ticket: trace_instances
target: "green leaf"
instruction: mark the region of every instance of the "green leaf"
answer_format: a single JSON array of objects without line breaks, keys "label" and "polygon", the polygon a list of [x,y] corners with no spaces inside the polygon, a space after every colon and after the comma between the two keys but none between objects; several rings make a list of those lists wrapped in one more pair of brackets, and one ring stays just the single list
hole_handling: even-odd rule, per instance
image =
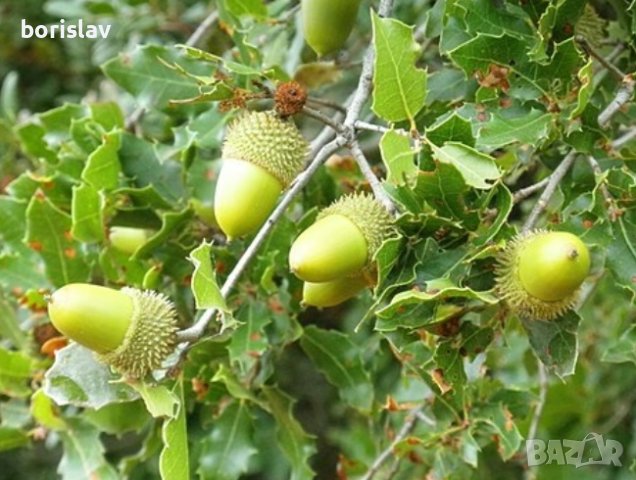
[{"label": "green leaf", "polygon": [[513,116],[500,112],[494,113],[489,121],[482,126],[479,131],[477,141],[478,148],[495,149],[517,142],[523,144],[536,145],[547,139],[553,127],[554,118],[552,114],[533,109],[528,112],[522,111],[517,115]]},{"label": "green leaf", "polygon": [[125,433],[132,432],[140,433],[143,429],[147,427],[150,419],[143,401],[137,399],[136,401],[123,403],[112,403],[95,410],[85,410],[83,417],[90,423],[103,432],[113,435],[121,435]]},{"label": "green leaf", "polygon": [[593,78],[594,80],[593,60],[591,59],[580,69],[577,76],[581,85],[578,92],[577,101],[576,106],[569,116],[569,120],[573,120],[581,115],[587,106],[594,92],[594,87]]},{"label": "green leaf", "polygon": [[456,142],[447,142],[440,148],[433,144],[429,143],[436,159],[441,162],[453,165],[462,175],[467,184],[475,188],[482,189],[488,189],[494,186],[489,182],[501,178],[501,174],[493,158],[470,147]]},{"label": "green leaf", "polygon": [[351,406],[365,412],[369,412],[372,408],[374,397],[374,392],[368,372],[365,370],[359,348],[349,340],[345,334],[332,330],[323,330],[313,326],[309,326],[304,329],[304,333],[300,340],[301,346],[317,367],[337,389],[342,399]]},{"label": "green leaf", "polygon": [[[29,340],[26,333],[20,327],[19,320],[14,307],[4,296],[4,294],[0,294],[0,337],[10,342],[12,346],[22,350],[26,349],[29,343]],[[1,264],[1,257],[0,260],[0,273],[2,273]]]},{"label": "green leaf", "polygon": [[201,478],[219,480],[236,480],[247,471],[250,458],[257,453],[253,440],[253,429],[251,416],[247,403],[240,401],[231,404],[224,409],[222,413],[214,422],[214,426],[207,437],[202,441],[198,472]]},{"label": "green leaf", "polygon": [[213,244],[203,241],[203,243],[191,252],[189,258],[190,262],[194,265],[194,271],[192,275],[191,288],[197,309],[218,309],[225,312],[229,312],[226,302],[221,293],[216,276],[216,272],[213,267],[213,259],[211,249]]},{"label": "green leaf", "polygon": [[125,125],[123,112],[117,103],[113,102],[101,102],[97,103],[91,103],[89,106],[91,113],[91,117],[107,131],[115,129],[124,128]]},{"label": "green leaf", "polygon": [[108,190],[116,188],[119,181],[119,176],[121,169],[118,157],[118,152],[121,142],[121,136],[119,132],[113,132],[103,136],[103,142],[94,152],[89,155],[84,169],[82,172],[82,179],[92,186],[97,190],[105,189]]},{"label": "green leaf", "polygon": [[315,478],[315,473],[308,464],[309,460],[317,450],[313,437],[306,433],[293,415],[293,399],[277,388],[264,386],[263,391],[271,412],[278,425],[277,438],[279,445],[291,465],[291,474],[288,480],[310,480]]},{"label": "green leaf", "polygon": [[616,363],[631,362],[636,364],[636,326],[631,326],[626,330],[614,344],[609,346],[603,353],[602,358],[603,362]]},{"label": "green leaf", "polygon": [[183,380],[181,376],[174,386],[173,394],[178,398],[178,413],[174,418],[170,418],[164,421],[162,428],[162,433],[163,449],[160,455],[159,463],[161,476],[162,480],[190,480],[188,438],[186,420],[186,406],[184,397]]},{"label": "green leaf", "polygon": [[146,108],[154,106],[165,108],[171,100],[180,100],[194,97],[198,94],[199,88],[196,80],[181,73],[177,70],[168,66],[173,63],[178,65],[188,72],[195,72],[203,74],[204,70],[195,62],[181,56],[173,49],[156,45],[144,45],[137,48],[131,53],[123,53],[102,65],[103,72],[125,90],[134,96],[140,105]]},{"label": "green leaf", "polygon": [[475,139],[473,135],[471,123],[468,119],[464,118],[454,110],[450,115],[446,115],[426,130],[426,137],[438,147],[449,141],[459,142],[471,147],[475,147]]},{"label": "green leaf", "polygon": [[21,397],[30,395],[29,381],[32,375],[34,366],[33,362],[30,357],[21,352],[10,351],[0,347],[0,393],[13,397]]},{"label": "green leaf", "polygon": [[380,144],[380,149],[383,161],[387,169],[388,173],[387,181],[397,185],[401,185],[410,181],[417,175],[418,169],[414,162],[415,155],[411,147],[409,137],[401,135],[392,130],[385,133],[382,138]]},{"label": "green leaf", "polygon": [[266,17],[267,13],[267,9],[262,0],[224,0],[227,8],[233,15],[240,16],[247,15],[257,17],[259,18]]},{"label": "green leaf", "polygon": [[88,279],[90,270],[82,255],[82,251],[77,243],[73,241],[71,235],[72,221],[69,215],[63,212],[51,203],[51,201],[40,193],[35,195],[30,202],[26,212],[27,222],[27,240],[32,248],[40,253],[46,267],[46,272],[48,277],[54,285],[59,287],[74,282],[84,282]]},{"label": "green leaf", "polygon": [[191,208],[187,207],[180,211],[169,211],[161,213],[161,220],[162,224],[160,229],[145,242],[135,253],[132,258],[135,259],[144,259],[151,255],[154,250],[165,244],[169,237],[176,232],[179,233],[181,228],[192,218],[193,212]]},{"label": "green leaf", "polygon": [[408,119],[413,124],[416,115],[423,107],[425,102],[427,89],[427,72],[415,67],[420,46],[413,40],[413,28],[395,19],[385,19],[372,12],[373,36],[376,55],[375,60],[373,102],[372,109],[380,117],[390,122],[397,122]]},{"label": "green leaf", "polygon": [[45,140],[46,131],[42,126],[31,123],[27,123],[16,128],[16,133],[21,143],[22,147],[26,153],[35,159],[39,160],[43,160],[50,164],[54,164],[57,163],[57,156]]},{"label": "green leaf", "polygon": [[520,449],[522,438],[513,420],[511,414],[505,406],[501,404],[494,405],[490,404],[478,408],[473,417],[473,422],[478,423],[484,423],[489,429],[498,439],[497,444],[500,455],[504,461],[508,460]]},{"label": "green leaf", "polygon": [[141,382],[129,383],[132,388],[137,391],[143,400],[150,415],[155,418],[160,418],[164,417],[170,419],[176,418],[179,412],[180,401],[178,396],[164,385],[151,385]]},{"label": "green leaf", "polygon": [[536,354],[543,363],[560,377],[564,377],[574,374],[578,353],[578,339],[577,330],[581,319],[577,313],[571,311],[556,319],[549,321],[521,319],[529,337],[530,344]]},{"label": "green leaf", "polygon": [[33,417],[36,422],[46,428],[57,431],[66,429],[67,425],[65,421],[61,416],[56,406],[43,390],[39,388],[32,396],[30,410]]},{"label": "green leaf", "polygon": [[11,122],[15,121],[19,106],[18,93],[18,73],[14,71],[10,71],[6,75],[0,88],[0,115],[6,118]]},{"label": "green leaf", "polygon": [[234,331],[227,349],[232,363],[238,363],[242,372],[247,373],[270,346],[264,328],[272,322],[272,313],[265,302],[255,301],[248,300],[244,306],[236,313],[236,320],[240,323]]},{"label": "green leaf", "polygon": [[113,374],[107,366],[97,361],[92,351],[75,343],[72,343],[66,347],[57,351],[54,364],[45,374],[43,389],[47,396],[60,406],[69,405],[97,409],[110,403],[129,402],[138,398],[137,393],[125,383],[117,382],[118,377]]},{"label": "green leaf", "polygon": [[83,422],[77,420],[69,421],[71,428],[59,433],[64,446],[64,454],[61,460],[57,471],[61,476],[63,480],[71,480],[99,478],[101,480],[117,480],[118,476],[114,468],[108,464],[104,456],[104,448],[100,441],[100,432],[95,428]]},{"label": "green leaf", "polygon": [[636,292],[636,225],[632,223],[628,220],[620,217],[617,221],[614,227],[615,237],[608,247],[607,261],[610,270],[619,285],[626,289]]},{"label": "green leaf", "polygon": [[72,211],[72,224],[71,233],[74,238],[85,243],[92,243],[104,241],[104,221],[103,217],[104,197],[94,188],[86,183],[78,186],[73,186]]},{"label": "green leaf", "polygon": [[28,434],[21,430],[0,426],[0,452],[14,449],[22,447],[29,443],[29,439]]}]

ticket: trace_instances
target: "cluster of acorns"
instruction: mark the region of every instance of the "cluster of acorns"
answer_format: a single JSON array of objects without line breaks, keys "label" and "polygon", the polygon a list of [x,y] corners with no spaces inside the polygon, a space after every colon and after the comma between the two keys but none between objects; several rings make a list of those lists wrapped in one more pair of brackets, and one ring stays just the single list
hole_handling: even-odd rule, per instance
[{"label": "cluster of acorns", "polygon": [[[70,284],[54,292],[49,302],[49,316],[55,327],[67,337],[96,352],[99,359],[113,367],[128,379],[140,379],[161,366],[176,346],[178,324],[176,310],[168,298],[159,293],[128,288],[117,290],[89,284]],[[303,168],[308,146],[292,120],[280,118],[273,112],[247,113],[228,129],[223,150],[223,164],[217,183],[214,205],[214,217],[228,239],[249,235],[260,228],[277,204],[279,197]],[[393,219],[373,197],[365,194],[354,194],[340,199],[320,213],[315,223],[302,233],[293,244],[289,254],[290,271],[304,281],[303,304],[320,307],[330,307],[344,302],[375,283],[375,273],[372,260],[382,243],[395,232]],[[502,253],[499,260],[496,291],[516,314],[530,318],[548,320],[555,318],[574,306],[579,288],[589,272],[590,260],[588,249],[579,238],[569,233],[538,231],[516,237]],[[361,0],[302,0],[301,7],[305,40],[321,58],[342,48],[353,28]],[[113,227],[108,238],[114,248],[132,256],[151,237],[152,232],[137,228]]]}]

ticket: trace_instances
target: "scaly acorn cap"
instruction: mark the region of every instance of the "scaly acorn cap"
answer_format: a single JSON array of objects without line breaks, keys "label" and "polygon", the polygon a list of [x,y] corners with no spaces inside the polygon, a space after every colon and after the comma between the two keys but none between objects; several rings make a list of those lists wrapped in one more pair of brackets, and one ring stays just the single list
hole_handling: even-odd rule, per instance
[{"label": "scaly acorn cap", "polygon": [[135,379],[143,378],[151,371],[160,367],[168,355],[173,352],[176,345],[177,315],[173,304],[165,295],[152,291],[143,291],[133,288],[125,287],[120,291],[133,299],[133,313],[130,325],[121,345],[116,350],[97,355],[103,362],[108,364],[127,377]]},{"label": "scaly acorn cap", "polygon": [[367,243],[368,255],[368,259],[371,260],[384,241],[395,233],[393,218],[389,213],[372,195],[364,193],[354,193],[342,197],[328,207],[322,210],[318,216],[317,221],[331,215],[341,215],[347,218],[351,221],[360,229]]},{"label": "scaly acorn cap", "polygon": [[496,269],[496,292],[516,314],[529,319],[552,320],[562,315],[576,305],[581,285],[589,273],[590,265],[589,251],[583,242],[575,235],[565,232],[549,232],[544,229],[517,235],[498,256],[498,265]]},{"label": "scaly acorn cap", "polygon": [[94,351],[98,359],[110,365],[127,378],[139,379],[144,377],[152,370],[160,367],[164,359],[173,351],[176,344],[177,316],[173,304],[164,295],[151,291],[143,291],[128,287],[118,290],[96,285],[78,283],[67,285],[52,293],[48,308],[49,316],[54,326],[67,337]]},{"label": "scaly acorn cap", "polygon": [[299,278],[307,282],[318,283],[327,282],[359,272],[369,265],[373,257],[386,238],[393,232],[393,218],[372,196],[365,194],[354,194],[343,197],[321,212],[315,222],[298,236],[292,245],[289,254],[289,263],[291,271]]},{"label": "scaly acorn cap", "polygon": [[308,150],[308,144],[292,120],[279,118],[274,112],[252,112],[244,114],[228,128],[222,153],[224,159],[244,160],[256,164],[274,176],[281,184],[284,189],[290,184],[302,169]]}]

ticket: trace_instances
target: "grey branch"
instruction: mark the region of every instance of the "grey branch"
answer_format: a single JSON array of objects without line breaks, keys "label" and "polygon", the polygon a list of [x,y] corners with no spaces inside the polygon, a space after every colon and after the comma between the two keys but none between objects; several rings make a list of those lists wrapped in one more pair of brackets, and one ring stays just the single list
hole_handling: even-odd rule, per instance
[{"label": "grey branch", "polygon": [[631,75],[626,75],[623,79],[622,85],[614,98],[610,103],[598,116],[598,122],[601,127],[606,127],[613,116],[626,104],[630,101],[634,93],[636,82]]},{"label": "grey branch", "polygon": [[384,463],[392,456],[397,445],[409,435],[419,420],[417,413],[420,408],[416,408],[408,414],[402,427],[389,446],[385,450],[380,453],[364,476],[360,480],[372,480],[379,471]]},{"label": "grey branch", "polygon": [[349,147],[360,170],[365,178],[368,182],[377,200],[393,215],[397,214],[397,209],[394,203],[386,192],[381,183],[373,171],[368,161],[360,147],[358,142],[355,140],[349,143]]},{"label": "grey branch", "polygon": [[[537,362],[539,379],[539,399],[532,418],[527,437],[527,440],[535,439],[541,417],[545,406],[549,384],[547,370],[544,364],[537,358]],[[535,479],[535,472],[527,468],[525,476],[527,480]]]},{"label": "grey branch", "polygon": [[542,189],[547,185],[549,181],[549,177],[546,178],[534,184],[519,190],[515,192],[513,198],[513,202],[517,203],[525,199],[533,194],[538,191]]},{"label": "grey branch", "polygon": [[[349,106],[342,128],[335,139],[331,140],[333,132],[324,129],[319,136],[320,140],[326,142],[321,145],[315,141],[311,144],[310,153],[310,162],[308,166],[296,179],[265,223],[256,235],[231,272],[221,288],[221,292],[224,298],[228,296],[251,261],[255,256],[269,234],[293,200],[307,184],[314,174],[327,159],[340,148],[354,140],[354,132],[353,127],[370,95],[373,69],[374,49],[371,45],[365,54],[361,77],[354,93],[350,98]],[[177,337],[179,342],[194,342],[203,336],[210,321],[217,313],[215,309],[209,309],[204,311],[192,326],[177,333]],[[393,5],[393,0],[382,0],[379,9],[379,15],[384,16],[389,15]]]}]

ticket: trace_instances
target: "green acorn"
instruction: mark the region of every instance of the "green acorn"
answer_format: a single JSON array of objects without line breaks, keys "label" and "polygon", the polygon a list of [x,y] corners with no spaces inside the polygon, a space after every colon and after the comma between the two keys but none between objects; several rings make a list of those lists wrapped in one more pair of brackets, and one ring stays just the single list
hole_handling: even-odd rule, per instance
[{"label": "green acorn", "polygon": [[109,229],[109,240],[114,248],[124,253],[132,255],[142,246],[147,242],[154,232],[144,229],[130,227],[114,226]]},{"label": "green acorn", "polygon": [[303,294],[302,303],[307,306],[312,306],[321,308],[332,307],[340,304],[352,298],[369,286],[369,281],[368,276],[363,272],[353,275],[322,283],[305,282],[303,286]]},{"label": "green acorn", "polygon": [[565,232],[551,232],[539,230],[530,233],[518,235],[499,256],[499,265],[497,269],[497,292],[518,315],[533,319],[551,320],[560,316],[575,305],[578,295],[579,288],[589,273],[591,261],[588,249],[578,236]]},{"label": "green acorn", "polygon": [[316,222],[301,234],[292,245],[289,255],[290,268],[295,275],[306,282],[320,283],[334,280],[360,272],[371,260],[381,245],[393,232],[393,219],[383,206],[368,194],[353,194],[342,198],[321,212]]},{"label": "green acorn", "polygon": [[215,195],[214,209],[216,220],[229,239],[235,238],[252,233],[260,228],[274,208],[281,193],[293,180],[302,169],[309,146],[291,119],[283,120],[271,112],[253,112],[244,115],[229,128],[225,141],[222,154],[223,164],[218,178]]},{"label": "green acorn", "polygon": [[51,321],[58,330],[70,339],[96,352],[99,359],[113,367],[127,378],[138,379],[143,378],[152,370],[160,367],[165,358],[173,351],[176,344],[177,316],[173,305],[164,295],[151,291],[142,291],[127,287],[119,290],[88,284],[77,283],[64,286],[53,293],[49,301],[48,310]]},{"label": "green acorn", "polygon": [[360,4],[360,0],[302,0],[301,6],[304,35],[307,43],[320,57],[336,51],[344,46],[355,25]]}]

